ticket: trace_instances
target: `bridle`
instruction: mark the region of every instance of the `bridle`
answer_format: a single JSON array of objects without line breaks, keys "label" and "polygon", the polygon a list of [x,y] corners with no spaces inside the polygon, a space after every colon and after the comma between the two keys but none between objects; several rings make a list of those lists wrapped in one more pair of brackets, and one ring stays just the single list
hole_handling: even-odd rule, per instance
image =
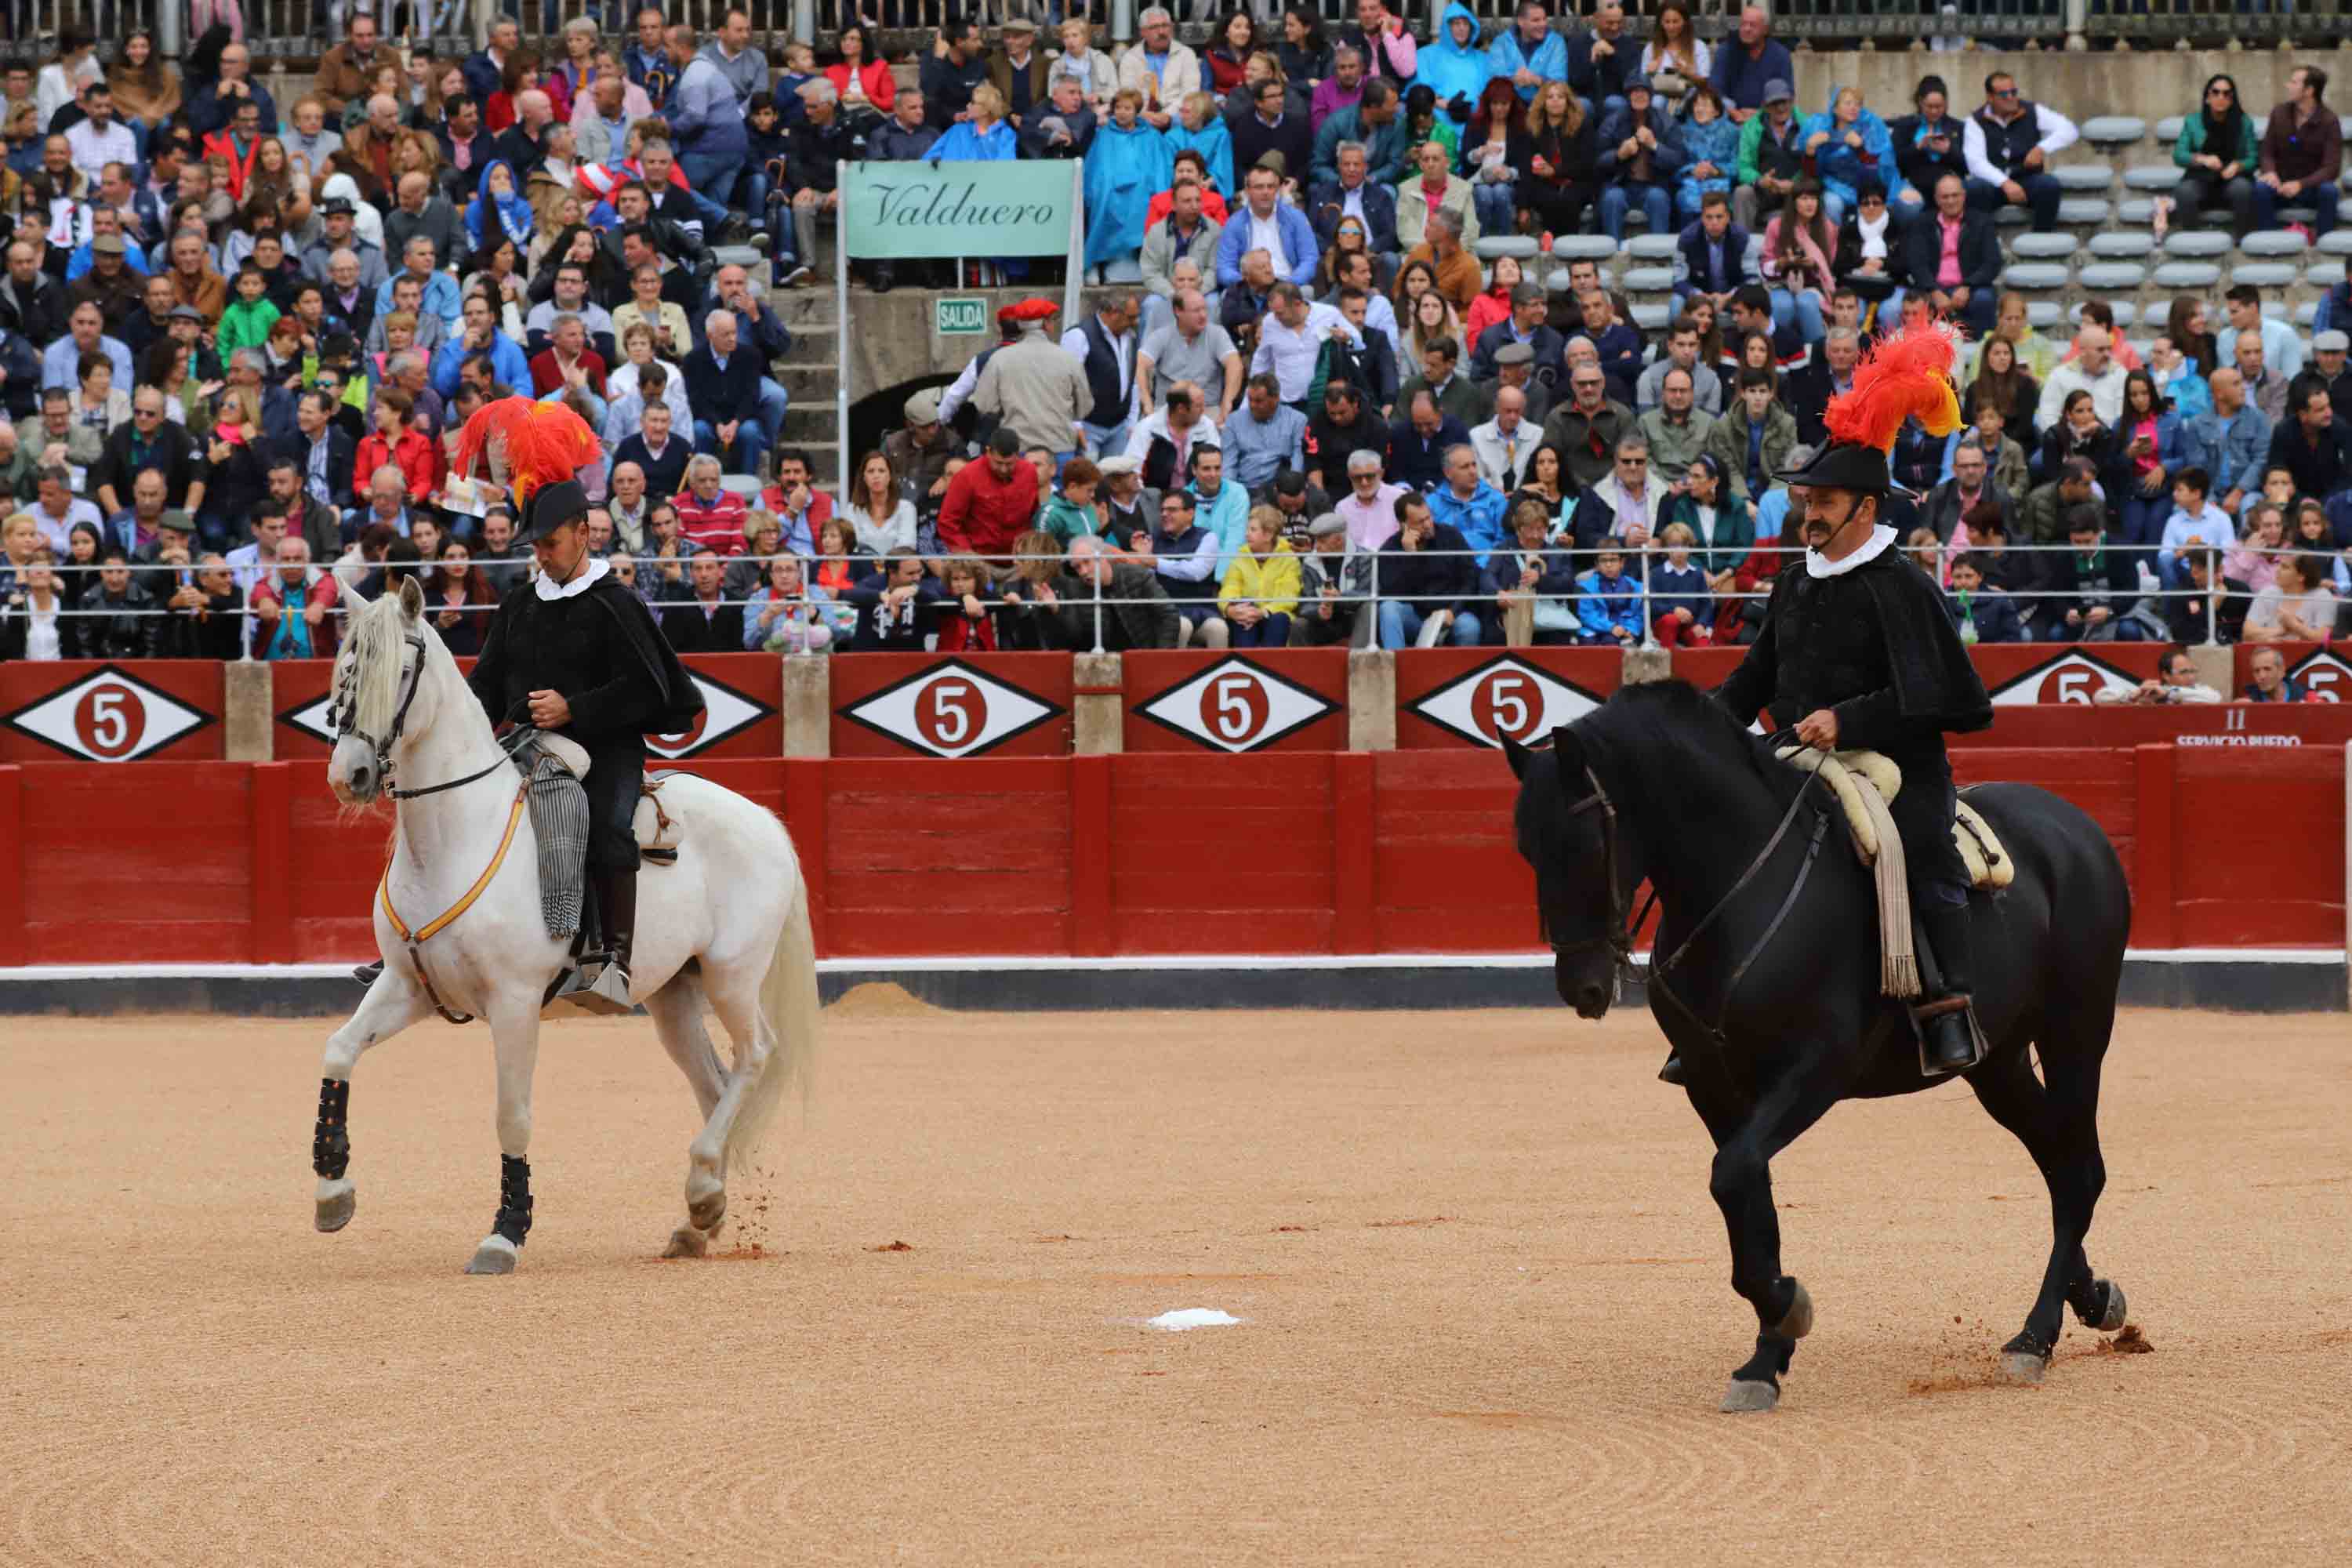
[{"label": "bridle", "polygon": [[1725,1040],[1724,1023],[1739,984],[1786,921],[1806,884],[1825,837],[1829,815],[1816,805],[1805,858],[1795,879],[1769,922],[1730,973],[1714,1023],[1703,1019],[1670,987],[1667,979],[1698,941],[1768,864],[1808,800],[1818,774],[1806,773],[1772,834],[1727,891],[1701,918],[1669,955],[1648,965],[1645,975],[1634,961],[1635,938],[1659,900],[1654,882],[1637,913],[1620,875],[1618,814],[1596,771],[1588,763],[1582,771],[1592,793],[1569,805],[1570,818],[1595,810],[1601,813],[1610,916],[1601,934],[1564,942],[1552,936],[1546,922],[1546,938],[1556,957],[1567,957],[1601,946],[1610,950],[1614,984],[1637,976],[1710,1037],[1720,1066]]},{"label": "bridle", "polygon": [[443,783],[413,789],[392,788],[394,767],[393,750],[404,733],[406,718],[417,694],[426,649],[420,633],[411,632],[403,640],[415,658],[408,661],[400,699],[392,720],[382,738],[371,735],[352,721],[356,709],[357,659],[348,662],[337,684],[334,704],[330,707],[329,727],[370,747],[383,795],[396,801],[421,797],[460,787],[488,776],[511,762],[515,752],[534,731],[532,725],[520,725],[509,740],[501,742],[499,759],[474,773]]}]

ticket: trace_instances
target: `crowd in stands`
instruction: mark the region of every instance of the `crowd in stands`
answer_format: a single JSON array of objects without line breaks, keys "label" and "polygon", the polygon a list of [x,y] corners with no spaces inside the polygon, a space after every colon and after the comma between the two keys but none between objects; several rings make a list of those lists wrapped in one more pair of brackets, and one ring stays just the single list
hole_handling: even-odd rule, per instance
[{"label": "crowd in stands", "polygon": [[[2351,289],[2335,288],[2308,341],[2248,287],[2174,300],[2159,332],[2136,346],[2096,299],[2053,341],[2001,287],[2000,209],[2053,228],[2074,122],[1995,69],[1971,109],[1931,74],[1901,114],[1841,85],[1811,113],[1795,103],[1793,62],[1759,5],[1711,47],[1672,0],[1638,41],[1615,0],[1568,19],[1532,1],[1492,35],[1459,3],[1424,39],[1380,0],[1358,0],[1355,23],[1328,36],[1315,9],[1218,17],[1197,53],[1156,6],[1120,41],[1087,20],[945,23],[910,62],[886,60],[869,26],[764,53],[738,9],[708,38],[647,7],[618,40],[577,18],[540,56],[499,16],[481,50],[439,58],[392,48],[361,12],[282,118],[234,26],[207,32],[176,69],[135,32],[109,64],[69,29],[54,61],[0,74],[11,238],[0,283],[0,477],[19,507],[0,526],[0,657],[307,657],[332,650],[339,597],[415,574],[460,653],[529,566],[509,510],[447,475],[454,431],[488,400],[562,399],[604,435],[593,537],[682,650],[1744,643],[1800,538],[1808,498],[1775,477],[1823,439],[1823,413],[1874,337],[1940,318],[1967,334],[1959,435],[1903,434],[1886,515],[1971,640],[2306,640],[2335,632],[2352,542]],[[718,252],[748,242],[782,289],[806,284],[850,160],[1077,159],[1087,194],[1089,303],[1074,322],[1041,299],[1005,308],[1000,339],[828,489],[782,437],[788,398],[770,368],[792,339],[765,288]],[[2260,121],[2220,76],[2179,135],[2176,222],[2226,209],[2236,226],[2334,225],[2342,136],[2316,66]],[[1570,235],[1671,237],[1674,309],[1648,326]],[[945,263],[864,263],[859,295],[942,277]]]}]

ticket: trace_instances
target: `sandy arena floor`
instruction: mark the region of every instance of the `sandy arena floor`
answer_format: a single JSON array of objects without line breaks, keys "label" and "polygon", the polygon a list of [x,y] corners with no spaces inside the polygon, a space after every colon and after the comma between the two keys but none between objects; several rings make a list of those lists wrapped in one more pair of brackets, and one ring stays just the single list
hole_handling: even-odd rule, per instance
[{"label": "sandy arena floor", "polygon": [[[352,1095],[358,1218],[339,1237],[313,1234],[309,1151],[322,1024],[187,1019],[10,1023],[0,1038],[0,1225],[6,1238],[0,1395],[0,1563],[2342,1563],[2352,1559],[2352,1166],[2345,1019],[2135,1014],[2110,1055],[2105,1128],[2111,1176],[2091,1256],[2125,1286],[2154,1354],[2117,1356],[2074,1327],[2041,1391],[1987,1387],[1997,1345],[2020,1325],[2048,1244],[2044,1191],[2022,1152],[1958,1089],[1837,1111],[1776,1166],[1789,1254],[1821,1307],[1776,1416],[1714,1413],[1754,1321],[1731,1293],[1702,1131],[1679,1097],[1653,1082],[1658,1036],[1643,1016],[1587,1026],[1562,1014],[948,1016],[885,994],[834,1008],[813,1118],[784,1133],[765,1196],[739,1181],[727,1237],[760,1258],[667,1264],[654,1257],[679,1216],[691,1100],[643,1021],[551,1026],[541,1052],[533,1161],[540,1218],[515,1278],[459,1276],[496,1204],[490,1062],[483,1029],[418,1028],[362,1062]],[[1244,1326],[1157,1334],[1140,1321],[1180,1307],[1223,1308]]]}]

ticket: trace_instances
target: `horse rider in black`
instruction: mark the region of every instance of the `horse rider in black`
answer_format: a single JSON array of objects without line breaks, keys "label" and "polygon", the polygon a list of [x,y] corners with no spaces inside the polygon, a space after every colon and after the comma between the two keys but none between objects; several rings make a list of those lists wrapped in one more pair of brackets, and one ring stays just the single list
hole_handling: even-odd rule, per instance
[{"label": "horse rider in black", "polygon": [[[1895,531],[1879,521],[1881,500],[1895,490],[1885,449],[1860,442],[1825,445],[1804,467],[1779,477],[1809,487],[1802,562],[1787,562],[1776,576],[1762,630],[1740,665],[1714,695],[1744,724],[1766,709],[1773,730],[1793,730],[1799,742],[1826,750],[1869,749],[1885,754],[1901,768],[1903,785],[1889,809],[1902,840],[1909,889],[1940,972],[1940,992],[1914,1006],[1930,1076],[1966,1070],[1978,1060],[1969,1010],[1973,976],[1969,875],[1953,840],[1956,795],[1943,733],[1979,731],[1992,723],[1991,705],[1934,582],[1896,544]],[[1662,1078],[1681,1083],[1680,1059],[1671,1056]]]},{"label": "horse rider in black", "polygon": [[[577,481],[565,479],[531,491],[515,542],[531,548],[538,573],[506,594],[494,616],[467,682],[495,726],[525,713],[536,729],[572,739],[587,751],[592,766],[584,782],[590,818],[585,866],[600,915],[607,960],[591,981],[576,973],[564,994],[591,1012],[628,1013],[639,857],[633,823],[644,777],[646,736],[690,730],[704,707],[700,692],[657,629],[646,605],[588,546],[588,495]],[[360,978],[372,981],[381,963],[361,970]]]}]

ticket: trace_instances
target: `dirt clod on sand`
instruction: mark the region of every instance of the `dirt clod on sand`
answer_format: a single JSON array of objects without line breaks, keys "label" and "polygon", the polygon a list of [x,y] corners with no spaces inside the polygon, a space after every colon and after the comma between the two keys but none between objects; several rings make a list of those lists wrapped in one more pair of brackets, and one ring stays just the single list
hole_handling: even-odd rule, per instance
[{"label": "dirt clod on sand", "polygon": [[2156,1347],[2147,1339],[2138,1324],[2127,1322],[2111,1340],[2104,1341],[2099,1347],[2101,1353],[2118,1354],[2152,1354]]},{"label": "dirt clod on sand", "polygon": [[901,1239],[895,1239],[887,1243],[873,1245],[866,1247],[866,1251],[876,1253],[903,1253],[914,1250],[911,1245]]}]

